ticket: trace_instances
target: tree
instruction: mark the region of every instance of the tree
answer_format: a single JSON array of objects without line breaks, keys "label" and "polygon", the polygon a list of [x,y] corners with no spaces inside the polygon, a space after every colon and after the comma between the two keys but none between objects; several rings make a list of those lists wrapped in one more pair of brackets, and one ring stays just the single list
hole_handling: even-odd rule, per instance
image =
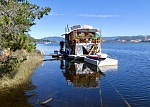
[{"label": "tree", "polygon": [[[34,23],[35,19],[41,19],[44,15],[48,15],[48,11],[49,13],[51,9],[49,7],[41,8],[38,6],[34,4],[30,4],[27,0],[0,0],[0,36],[1,44],[3,48],[9,48],[13,51],[17,50],[18,49],[27,49],[30,47],[34,47],[30,45],[33,43],[31,42],[33,42],[27,32],[30,31],[30,27],[36,24]],[[26,47],[25,45],[26,43]]]}]

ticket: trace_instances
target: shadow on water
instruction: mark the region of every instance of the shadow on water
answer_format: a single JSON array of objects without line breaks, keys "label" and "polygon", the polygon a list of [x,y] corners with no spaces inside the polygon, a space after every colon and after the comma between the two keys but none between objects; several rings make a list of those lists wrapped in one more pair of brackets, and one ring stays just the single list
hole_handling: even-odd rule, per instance
[{"label": "shadow on water", "polygon": [[32,107],[30,103],[28,101],[29,98],[35,95],[26,95],[26,91],[29,90],[35,89],[36,87],[30,84],[33,84],[30,82],[25,83],[27,84],[23,84],[19,87],[15,89],[10,90],[7,92],[0,92],[0,107]]}]

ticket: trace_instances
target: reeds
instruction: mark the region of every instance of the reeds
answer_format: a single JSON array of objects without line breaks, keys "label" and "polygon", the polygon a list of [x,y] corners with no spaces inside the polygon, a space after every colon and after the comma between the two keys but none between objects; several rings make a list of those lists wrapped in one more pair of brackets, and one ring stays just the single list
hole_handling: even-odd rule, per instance
[{"label": "reeds", "polygon": [[18,55],[18,57],[22,55],[26,55],[27,56],[27,60],[23,61],[17,70],[16,74],[12,77],[14,78],[10,78],[10,76],[6,74],[7,75],[3,75],[3,76],[0,80],[0,91],[8,91],[12,89],[14,89],[29,81],[30,77],[32,74],[34,70],[42,61],[42,55],[40,55],[37,51],[32,53],[27,53],[26,51],[22,50],[23,51],[19,51],[12,54],[17,55]]}]

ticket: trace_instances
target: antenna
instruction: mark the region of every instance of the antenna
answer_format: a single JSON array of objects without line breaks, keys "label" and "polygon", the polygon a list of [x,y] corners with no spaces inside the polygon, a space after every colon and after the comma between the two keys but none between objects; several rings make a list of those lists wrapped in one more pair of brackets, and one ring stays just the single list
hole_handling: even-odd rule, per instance
[{"label": "antenna", "polygon": [[69,32],[69,27],[67,23],[67,32]]},{"label": "antenna", "polygon": [[100,32],[100,36],[103,36],[101,34],[101,30],[98,32]]},{"label": "antenna", "polygon": [[100,36],[102,36],[101,33],[102,29],[102,25],[100,31]]},{"label": "antenna", "polygon": [[100,32],[99,30],[101,40],[99,41],[101,41],[100,46],[100,54],[102,51],[102,33],[101,35],[102,31],[102,25],[100,30]]}]

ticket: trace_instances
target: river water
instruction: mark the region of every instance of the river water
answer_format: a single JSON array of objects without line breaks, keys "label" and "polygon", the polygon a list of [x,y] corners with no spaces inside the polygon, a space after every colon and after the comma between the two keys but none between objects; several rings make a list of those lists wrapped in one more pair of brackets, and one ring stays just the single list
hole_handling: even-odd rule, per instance
[{"label": "river water", "polygon": [[[0,107],[4,107],[8,106],[13,107],[25,107],[30,106],[37,107],[41,107],[45,106],[50,107],[150,107],[150,43],[103,43],[102,46],[102,52],[106,53],[112,57],[119,60],[118,66],[109,67],[111,66],[100,68],[96,67],[84,62],[80,61],[75,61],[77,62],[67,60],[67,61],[62,60],[44,61],[40,66],[36,68],[31,78],[31,81],[28,83],[27,88],[19,89],[16,91],[12,91],[12,93],[0,95]],[[52,43],[50,44],[38,44],[37,47],[39,50],[43,50],[46,53],[53,53],[54,50],[59,50],[59,45],[56,43]],[[45,59],[51,59],[50,55],[45,57]],[[45,105],[43,105],[40,103],[47,101]],[[106,71],[102,74],[101,71]]]}]

